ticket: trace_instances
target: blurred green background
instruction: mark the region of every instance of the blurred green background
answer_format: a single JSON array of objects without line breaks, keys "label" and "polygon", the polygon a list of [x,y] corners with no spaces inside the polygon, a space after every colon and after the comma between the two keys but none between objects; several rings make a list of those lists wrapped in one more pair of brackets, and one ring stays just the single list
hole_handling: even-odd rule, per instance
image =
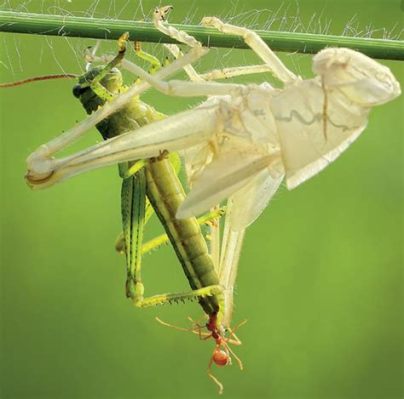
[{"label": "blurred green background", "polygon": [[[217,398],[216,386],[207,378],[206,369],[213,347],[213,341],[201,342],[193,335],[162,327],[153,320],[155,316],[179,326],[188,326],[187,316],[200,317],[202,313],[196,303],[143,310],[134,309],[124,296],[124,259],[114,252],[113,243],[120,229],[119,193],[121,184],[115,167],[94,171],[44,191],[31,191],[24,182],[25,157],[39,145],[81,120],[85,114],[71,93],[72,81],[43,82],[1,91],[1,398],[87,398]],[[321,174],[290,193],[283,187],[259,220],[249,229],[241,258],[235,301],[234,322],[248,318],[248,322],[238,333],[244,344],[236,350],[246,369],[241,373],[235,365],[214,371],[224,384],[226,398],[314,399],[359,398],[403,398],[404,343],[403,252],[403,208],[404,164],[403,123],[404,97],[372,111],[368,128],[352,147]],[[403,27],[403,10],[399,0],[283,1],[251,0],[244,2],[171,0],[175,8],[171,22],[198,22],[203,15],[217,15],[249,26],[270,28],[353,33],[396,36]],[[0,80],[4,82],[47,73],[79,72],[83,69],[82,50],[95,41],[1,34]],[[2,7],[29,11],[66,12],[125,18],[142,18],[142,8],[147,15],[157,2],[101,1],[8,1]],[[144,277],[147,294],[184,290],[188,286],[171,248],[167,247],[144,258]],[[250,51],[214,50],[198,69],[257,62]],[[199,101],[167,98],[150,90],[143,99],[170,115]],[[287,65],[305,77],[311,77],[309,56],[281,54]],[[389,66],[404,87],[404,63],[382,62]],[[95,129],[74,149],[101,141]],[[157,222],[147,229],[150,238],[161,231]],[[100,51],[113,51],[115,44],[102,44]],[[145,47],[163,57],[160,46]],[[248,80],[259,82],[269,76],[254,76]]]}]

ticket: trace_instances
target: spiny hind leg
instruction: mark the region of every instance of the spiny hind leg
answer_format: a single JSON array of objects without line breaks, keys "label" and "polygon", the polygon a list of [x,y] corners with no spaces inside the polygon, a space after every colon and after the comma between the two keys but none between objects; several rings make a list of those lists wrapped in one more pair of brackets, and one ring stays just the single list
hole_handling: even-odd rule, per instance
[{"label": "spiny hind leg", "polygon": [[143,297],[144,291],[144,287],[142,283],[138,283],[135,287],[135,295],[132,299],[135,306],[143,308],[143,307],[147,307],[165,304],[183,302],[187,300],[199,299],[220,294],[223,290],[220,285],[213,285],[190,291],[181,293],[172,293],[161,294],[145,298]]},{"label": "spiny hind leg", "polygon": [[144,170],[141,170],[133,176],[122,181],[121,200],[122,226],[122,233],[124,244],[123,244],[126,257],[127,280],[126,281],[126,296],[130,298],[136,298],[139,294],[141,283],[141,249],[143,238],[143,234],[145,222],[146,198],[146,182]]}]

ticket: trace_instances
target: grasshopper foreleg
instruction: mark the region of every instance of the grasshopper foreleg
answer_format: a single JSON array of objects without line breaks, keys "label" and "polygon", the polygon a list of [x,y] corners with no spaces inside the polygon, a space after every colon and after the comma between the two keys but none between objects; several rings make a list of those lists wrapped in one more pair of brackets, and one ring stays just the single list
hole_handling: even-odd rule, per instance
[{"label": "grasshopper foreleg", "polygon": [[134,49],[137,56],[141,59],[145,61],[150,64],[150,68],[148,71],[148,73],[152,74],[157,72],[163,66],[158,58],[144,51],[141,47],[141,42],[135,40],[134,45]]}]

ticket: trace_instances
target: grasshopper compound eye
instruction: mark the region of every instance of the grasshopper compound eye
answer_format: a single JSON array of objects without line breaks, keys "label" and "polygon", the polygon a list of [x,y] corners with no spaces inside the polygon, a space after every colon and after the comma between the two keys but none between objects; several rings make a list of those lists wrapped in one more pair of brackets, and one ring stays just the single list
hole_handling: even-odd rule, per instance
[{"label": "grasshopper compound eye", "polygon": [[79,84],[78,84],[73,87],[72,92],[74,96],[74,97],[79,98],[84,92],[89,90],[89,87],[83,87]]},{"label": "grasshopper compound eye", "polygon": [[229,364],[230,364],[230,358],[229,356],[224,350],[216,348],[212,356],[213,362],[218,366],[225,366]]}]

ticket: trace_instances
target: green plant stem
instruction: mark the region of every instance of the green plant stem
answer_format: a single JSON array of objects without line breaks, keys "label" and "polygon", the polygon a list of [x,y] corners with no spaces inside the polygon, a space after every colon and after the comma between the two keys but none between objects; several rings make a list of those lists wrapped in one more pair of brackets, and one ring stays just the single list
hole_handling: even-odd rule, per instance
[{"label": "green plant stem", "polygon": [[[176,42],[157,31],[151,23],[124,20],[104,19],[70,16],[36,14],[7,11],[0,11],[0,31],[7,32],[74,37],[84,37],[98,39],[116,39],[124,32],[129,32],[131,39],[144,42],[158,42],[171,43]],[[256,31],[273,50],[278,51],[306,53],[315,53],[325,47],[346,47],[357,50],[373,58],[386,59],[404,60],[404,41],[314,34],[290,32]],[[185,31],[207,46],[214,47],[239,48],[248,48],[240,37],[225,35],[213,29],[192,25],[172,25],[177,28]]]}]

